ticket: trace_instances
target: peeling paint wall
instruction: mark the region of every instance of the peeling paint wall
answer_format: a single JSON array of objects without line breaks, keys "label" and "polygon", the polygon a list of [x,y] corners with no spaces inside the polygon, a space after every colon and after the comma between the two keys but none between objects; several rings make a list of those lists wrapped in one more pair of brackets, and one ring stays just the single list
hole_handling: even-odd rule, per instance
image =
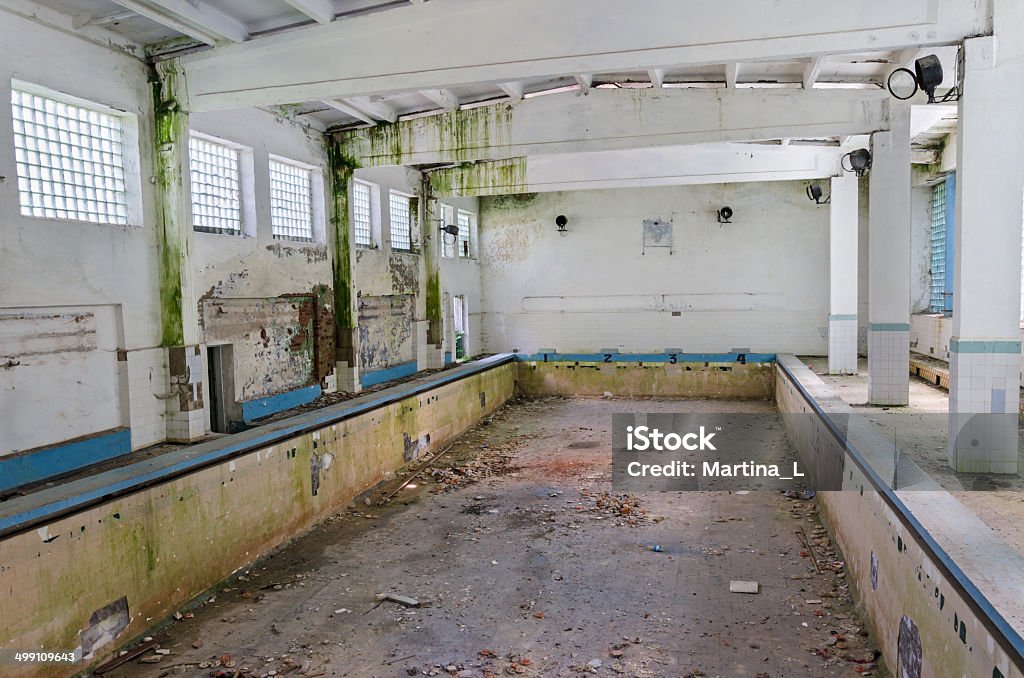
[{"label": "peeling paint wall", "polygon": [[[554,348],[561,352],[596,352],[606,348],[631,352],[662,351],[668,347],[689,352],[713,352],[741,348],[756,352],[787,351],[817,355],[826,352],[828,210],[807,200],[802,181],[567,192],[481,198],[480,236],[484,346],[489,351],[537,352],[542,348]],[[672,248],[645,246],[643,223],[655,219],[672,224]],[[730,224],[718,223],[715,212],[725,204],[735,210]],[[567,234],[559,234],[554,221],[559,214],[568,217]]]},{"label": "peeling paint wall", "polygon": [[[113,46],[105,48],[5,11],[0,24],[0,154],[0,250],[0,310],[31,314],[94,313],[96,349],[86,352],[66,352],[53,345],[40,348],[46,355],[18,358],[24,365],[0,371],[0,398],[5,424],[0,427],[0,454],[131,425],[133,448],[148,445],[161,427],[164,402],[157,397],[167,391],[161,336],[154,188],[148,180],[154,173],[152,134],[152,100],[146,65]],[[13,144],[10,89],[12,78],[108,106],[134,116],[138,129],[126,129],[128,158],[138,168],[129,179],[129,194],[143,216],[129,227],[21,216]],[[52,333],[56,327],[22,328],[12,331],[16,335]],[[2,339],[0,353],[16,353]]]},{"label": "peeling paint wall", "polygon": [[382,296],[361,296],[358,301],[358,313],[360,364],[364,371],[371,371],[405,363],[415,360],[414,329],[412,311],[414,296],[407,294]]},{"label": "peeling paint wall", "polygon": [[[0,411],[4,422],[0,429],[0,456],[11,453],[52,444],[122,426],[124,418],[120,396],[122,386],[119,377],[118,349],[119,321],[117,310],[114,306],[13,309],[0,309]],[[46,424],[41,426],[40,412],[46,412]]]},{"label": "peeling paint wall", "polygon": [[202,310],[205,321],[205,337],[208,345],[229,344],[233,345],[235,400],[241,402],[305,386],[316,380],[314,376],[314,319],[316,300],[314,296],[293,296],[295,297],[260,299],[205,299]]},{"label": "peeling paint wall", "polygon": [[[192,114],[190,121],[191,129],[251,148],[251,164],[242,163],[242,191],[256,191],[247,234],[235,236],[198,232],[192,234],[195,286],[200,293],[198,307],[202,341],[207,344],[233,344],[236,398],[240,402],[317,383],[325,376],[323,366],[317,367],[317,354],[329,354],[333,363],[333,326],[328,341],[315,322],[319,312],[333,319],[333,300],[328,292],[333,288],[332,262],[326,236],[328,206],[326,181],[327,155],[323,135],[261,110],[250,109],[223,113]],[[314,190],[314,243],[274,239],[270,217],[269,155],[279,156],[319,168],[320,190]]]}]

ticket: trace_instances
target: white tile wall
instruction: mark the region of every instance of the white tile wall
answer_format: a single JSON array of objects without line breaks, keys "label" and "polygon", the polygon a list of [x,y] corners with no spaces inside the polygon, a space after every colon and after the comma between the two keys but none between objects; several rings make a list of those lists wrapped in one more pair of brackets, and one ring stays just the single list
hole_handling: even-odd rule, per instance
[{"label": "white tile wall", "polygon": [[137,450],[164,441],[167,434],[167,426],[165,420],[167,412],[166,402],[162,398],[168,391],[167,350],[159,347],[127,352],[128,380],[130,399],[129,416],[132,449]]},{"label": "white tile wall", "polygon": [[897,331],[868,330],[868,395],[870,404],[899,406],[909,404],[909,330]]},{"label": "white tile wall", "polygon": [[854,319],[830,319],[828,339],[829,343],[828,353],[830,374],[855,374],[857,370],[858,348],[858,320]]},{"label": "white tile wall", "polygon": [[1015,353],[952,353],[950,362],[951,384],[950,398],[949,461],[960,472],[1016,473],[1018,457],[1018,417],[1020,394],[1018,370],[1021,357]]}]

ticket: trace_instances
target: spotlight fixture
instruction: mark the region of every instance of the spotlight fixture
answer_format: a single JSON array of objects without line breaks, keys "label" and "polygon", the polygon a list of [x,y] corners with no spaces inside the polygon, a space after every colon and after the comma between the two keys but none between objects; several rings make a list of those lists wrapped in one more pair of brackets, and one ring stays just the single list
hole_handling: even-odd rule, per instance
[{"label": "spotlight fixture", "polygon": [[568,222],[567,216],[562,215],[558,215],[555,220],[556,225],[558,228],[558,233],[563,235],[568,232],[566,227]]},{"label": "spotlight fixture", "polygon": [[806,193],[809,200],[811,200],[817,204],[826,204],[830,202],[830,196],[824,200],[821,199],[823,194],[822,185],[813,182],[806,187]]},{"label": "spotlight fixture", "polygon": [[717,210],[717,222],[727,224],[731,223],[730,220],[734,213],[732,208],[728,206],[723,206]]},{"label": "spotlight fixture", "polygon": [[861,148],[851,151],[842,157],[841,164],[843,170],[849,172],[853,172],[859,177],[865,176],[871,168],[872,160],[871,153],[866,149]]},{"label": "spotlight fixture", "polygon": [[[887,79],[887,87],[891,95],[900,100],[906,100],[912,98],[920,88],[928,95],[928,103],[955,101],[960,98],[960,90],[959,85],[955,86],[939,99],[935,98],[935,90],[944,81],[943,69],[941,61],[937,55],[933,54],[915,60],[913,72],[910,68],[900,68],[893,71]],[[960,56],[958,53],[958,70]]]},{"label": "spotlight fixture", "polygon": [[440,227],[443,233],[457,237],[459,234],[459,230],[458,226],[454,225],[445,225]]},{"label": "spotlight fixture", "polygon": [[915,61],[915,66],[916,80],[918,85],[928,96],[928,103],[935,103],[935,89],[943,81],[943,71],[941,63],[938,57],[934,54],[920,58]]},{"label": "spotlight fixture", "polygon": [[887,82],[887,86],[890,93],[894,97],[900,100],[906,100],[912,98],[917,92],[919,88],[916,76],[914,72],[907,68],[900,68],[893,71],[889,76]]}]

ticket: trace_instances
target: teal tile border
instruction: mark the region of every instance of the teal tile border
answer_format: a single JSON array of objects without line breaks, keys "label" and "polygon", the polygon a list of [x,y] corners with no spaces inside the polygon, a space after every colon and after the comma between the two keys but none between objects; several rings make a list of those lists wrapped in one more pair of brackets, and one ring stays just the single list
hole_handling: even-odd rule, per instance
[{"label": "teal tile border", "polygon": [[858,316],[854,313],[855,314],[830,314],[827,318],[831,321],[842,321],[857,320]]},{"label": "teal tile border", "polygon": [[910,323],[869,323],[869,331],[910,331]]},{"label": "teal tile border", "polygon": [[982,353],[1019,354],[1021,351],[1021,342],[1010,340],[994,340],[990,341],[982,340],[963,340],[952,338],[949,345],[950,352],[959,353]]}]

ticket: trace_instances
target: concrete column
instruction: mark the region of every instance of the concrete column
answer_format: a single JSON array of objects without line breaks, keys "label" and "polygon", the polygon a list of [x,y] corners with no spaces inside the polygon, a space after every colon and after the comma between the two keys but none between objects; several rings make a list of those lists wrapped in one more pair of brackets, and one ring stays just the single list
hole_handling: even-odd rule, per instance
[{"label": "concrete column", "polygon": [[447,315],[442,290],[440,265],[442,237],[439,231],[443,215],[440,201],[433,189],[428,176],[424,175],[421,181],[421,201],[422,213],[420,221],[423,246],[423,262],[425,270],[425,298],[424,323],[416,323],[419,330],[417,338],[417,355],[418,369],[436,369],[444,367],[444,320]]},{"label": "concrete column", "polygon": [[[1018,469],[1018,431],[1020,348],[1021,232],[1024,216],[1024,165],[1020,156],[1024,146],[1024,128],[1019,119],[1024,105],[1024,41],[1017,34],[1024,11],[1008,2],[997,3],[997,35],[965,40],[964,94],[959,103],[954,261],[953,332],[950,344],[949,463],[957,472],[1016,473]],[[1007,11],[1018,15],[1014,21],[1008,21]]]},{"label": "concrete column", "polygon": [[854,374],[857,370],[858,318],[858,178],[850,172],[831,179],[830,204],[830,306],[828,329],[828,354],[830,374]]},{"label": "concrete column", "polygon": [[909,105],[893,100],[891,111],[891,131],[872,134],[872,165],[869,182],[869,238],[868,275],[869,279],[868,370],[868,403],[875,405],[907,405],[909,401],[909,370],[911,175],[909,121]]},{"label": "concrete column", "polygon": [[352,247],[351,218],[349,199],[350,182],[358,162],[345,154],[335,139],[331,138],[328,147],[328,154],[331,194],[331,225],[329,229],[329,243],[332,248],[335,334],[335,382],[337,390],[347,392],[359,392],[361,388],[358,359],[359,353],[357,319],[357,302],[353,277],[355,252]]}]

